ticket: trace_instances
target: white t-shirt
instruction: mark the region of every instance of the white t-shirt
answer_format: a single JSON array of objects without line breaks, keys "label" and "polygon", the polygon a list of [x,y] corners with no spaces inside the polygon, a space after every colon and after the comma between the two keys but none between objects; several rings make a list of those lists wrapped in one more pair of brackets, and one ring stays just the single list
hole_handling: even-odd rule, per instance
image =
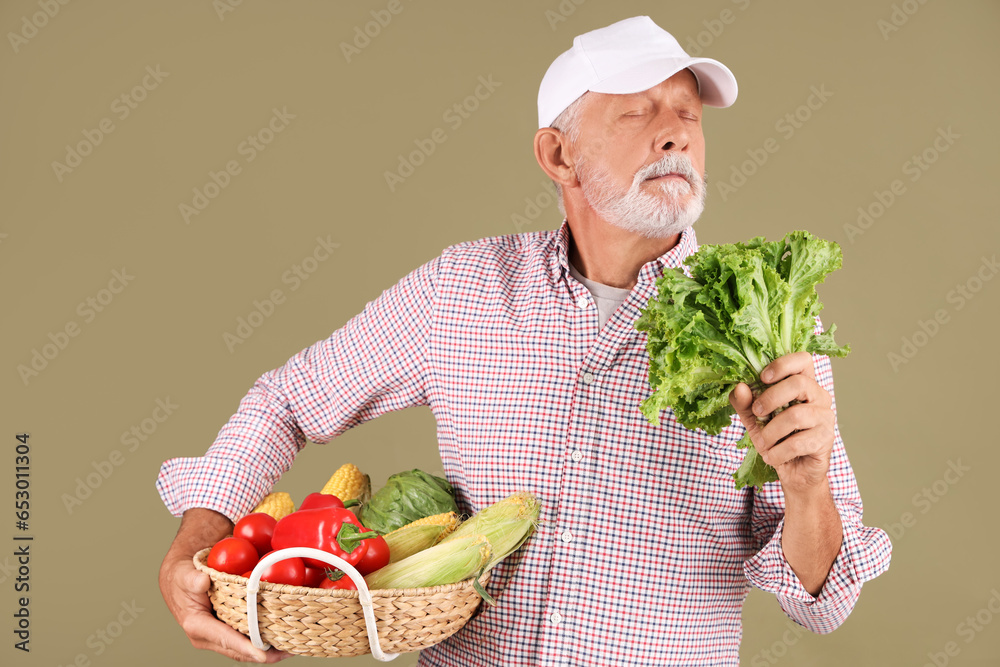
[{"label": "white t-shirt", "polygon": [[629,289],[611,287],[585,278],[575,267],[572,262],[568,262],[571,275],[589,290],[598,306],[600,322],[600,327],[604,326],[614,312],[624,301],[630,293]]}]

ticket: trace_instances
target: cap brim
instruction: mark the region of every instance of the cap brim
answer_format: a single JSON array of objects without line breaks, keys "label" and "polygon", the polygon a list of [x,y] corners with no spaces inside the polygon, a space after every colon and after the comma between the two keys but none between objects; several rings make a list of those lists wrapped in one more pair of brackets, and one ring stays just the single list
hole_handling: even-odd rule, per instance
[{"label": "cap brim", "polygon": [[735,102],[738,92],[737,82],[731,71],[723,64],[715,60],[703,58],[685,58],[681,59],[664,59],[647,62],[609,77],[590,87],[593,92],[613,94],[630,94],[644,91],[655,86],[686,68],[690,68],[698,80],[700,96],[704,105],[722,108],[730,106]]}]

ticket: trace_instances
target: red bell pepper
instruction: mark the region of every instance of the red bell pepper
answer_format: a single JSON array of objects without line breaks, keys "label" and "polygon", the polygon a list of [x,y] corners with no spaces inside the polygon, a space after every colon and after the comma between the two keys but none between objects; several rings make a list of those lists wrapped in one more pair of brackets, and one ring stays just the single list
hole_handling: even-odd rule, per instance
[{"label": "red bell pepper", "polygon": [[[295,547],[309,547],[319,549],[338,556],[353,566],[357,565],[365,555],[368,547],[367,539],[378,535],[373,531],[365,532],[352,512],[343,508],[329,507],[325,508],[298,510],[281,519],[275,527],[271,543],[274,550]],[[313,567],[331,567],[328,563],[314,559],[306,558],[304,563]]]},{"label": "red bell pepper", "polygon": [[305,497],[299,507],[299,511],[309,509],[325,508],[327,507],[344,508],[344,503],[335,495],[316,492],[317,493],[311,493]]},{"label": "red bell pepper", "polygon": [[308,494],[299,507],[299,510],[329,507],[346,508],[358,504],[357,500],[351,500],[345,503],[335,495],[318,492]]}]

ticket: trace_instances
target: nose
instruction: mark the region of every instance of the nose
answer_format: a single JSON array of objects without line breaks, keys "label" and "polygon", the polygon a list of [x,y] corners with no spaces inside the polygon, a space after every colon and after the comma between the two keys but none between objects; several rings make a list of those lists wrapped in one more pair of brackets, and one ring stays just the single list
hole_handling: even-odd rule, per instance
[{"label": "nose", "polygon": [[673,109],[666,109],[661,111],[657,120],[660,126],[654,138],[653,151],[660,152],[678,151],[683,152],[689,147],[691,136],[683,120]]}]

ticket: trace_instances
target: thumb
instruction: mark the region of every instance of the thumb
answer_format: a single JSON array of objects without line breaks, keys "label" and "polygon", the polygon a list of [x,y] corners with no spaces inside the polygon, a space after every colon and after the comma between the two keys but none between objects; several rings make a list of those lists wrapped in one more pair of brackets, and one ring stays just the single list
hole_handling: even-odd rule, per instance
[{"label": "thumb", "polygon": [[745,383],[740,382],[733,390],[730,394],[730,402],[747,431],[752,434],[756,432],[759,427],[756,416],[752,412],[751,407],[753,399],[753,395],[749,386]]},{"label": "thumb", "polygon": [[187,590],[191,592],[204,594],[208,592],[211,583],[210,578],[207,574],[198,570],[193,570],[188,573],[184,580],[184,585]]}]

